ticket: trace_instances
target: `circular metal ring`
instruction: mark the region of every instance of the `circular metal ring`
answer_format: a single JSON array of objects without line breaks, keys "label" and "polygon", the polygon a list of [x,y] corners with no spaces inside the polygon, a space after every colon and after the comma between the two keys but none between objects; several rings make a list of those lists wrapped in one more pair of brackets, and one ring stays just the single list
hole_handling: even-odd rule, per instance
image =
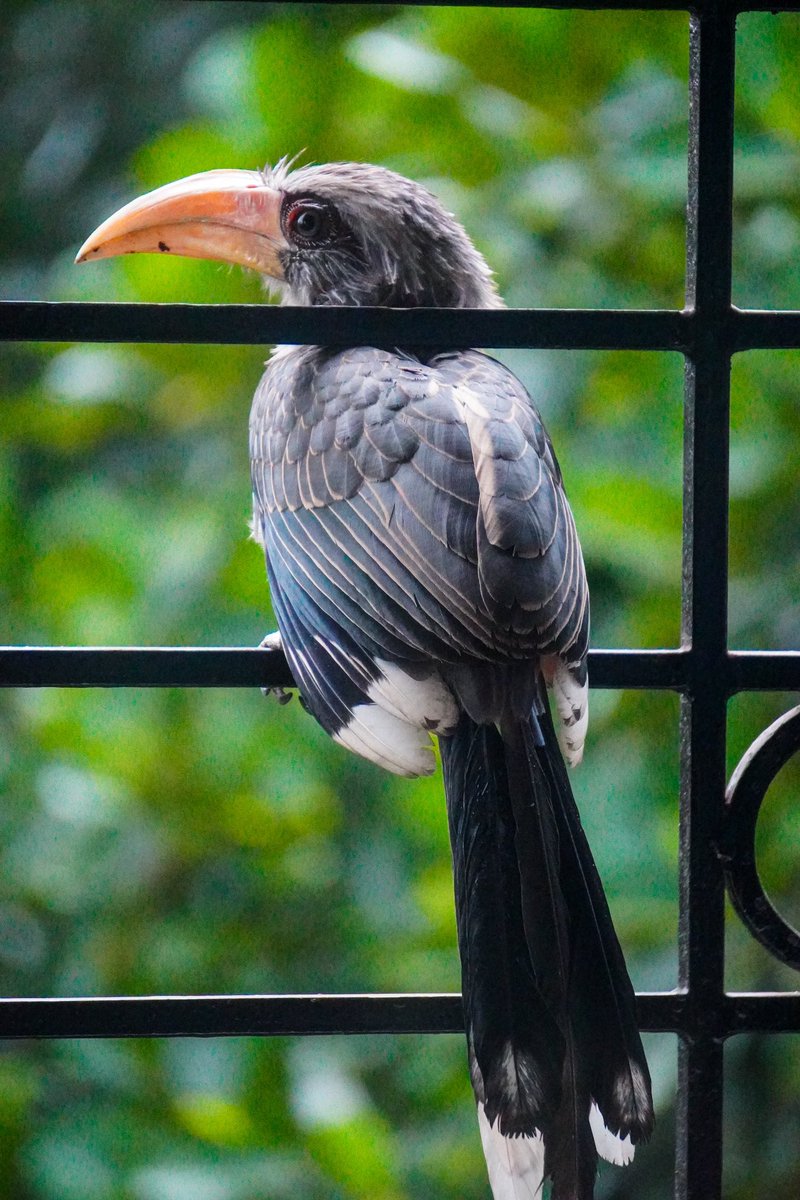
[{"label": "circular metal ring", "polygon": [[724,866],[727,888],[736,911],[753,936],[774,956],[795,969],[800,970],[800,933],[781,917],[765,893],[757,868],[755,847],[756,829],[760,808],[769,786],[780,770],[800,747],[800,705],[778,719],[754,741],[739,763],[731,778],[726,795],[724,827],[719,848]]}]

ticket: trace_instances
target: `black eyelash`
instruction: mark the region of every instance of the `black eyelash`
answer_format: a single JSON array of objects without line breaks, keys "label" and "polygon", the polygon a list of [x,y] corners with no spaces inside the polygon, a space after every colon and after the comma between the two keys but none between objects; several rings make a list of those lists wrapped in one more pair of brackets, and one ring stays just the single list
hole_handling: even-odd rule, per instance
[{"label": "black eyelash", "polygon": [[[285,236],[302,247],[311,247],[329,244],[335,241],[341,232],[341,223],[335,210],[331,205],[312,197],[306,197],[285,203],[285,209],[282,215],[282,224]],[[315,214],[319,219],[318,227],[307,234],[297,227],[298,220],[306,213]]]}]

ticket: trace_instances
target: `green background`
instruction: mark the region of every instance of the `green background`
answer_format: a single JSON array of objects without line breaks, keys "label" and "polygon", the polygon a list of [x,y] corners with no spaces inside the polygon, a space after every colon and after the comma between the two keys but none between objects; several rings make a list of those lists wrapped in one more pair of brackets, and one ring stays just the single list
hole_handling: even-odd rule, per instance
[{"label": "green background", "polygon": [[[221,265],[141,256],[74,268],[76,248],[108,213],[148,187],[220,165],[252,168],[304,149],[306,161],[355,158],[380,162],[426,183],[463,219],[514,306],[683,306],[686,179],[688,20],[685,15],[202,3],[5,3],[0,18],[2,298],[259,302],[260,280]],[[400,782],[335,748],[295,702],[282,709],[250,690],[201,690],[17,691],[0,698],[0,991],[14,996],[223,992],[457,990],[459,982],[441,779]],[[0,365],[0,642],[22,644],[256,645],[273,624],[260,552],[248,539],[247,413],[267,347],[4,345]],[[7,1200],[485,1200],[488,1194],[460,1037],[13,1043],[0,1048],[0,1197]],[[504,352],[539,404],[558,450],[584,545],[593,598],[594,646],[671,647],[679,641],[683,362],[674,354]],[[674,695],[595,692],[586,762],[573,778],[638,990],[676,986],[678,704]],[[751,353],[735,360],[731,454],[731,646],[796,649],[800,640],[797,353]],[[735,301],[753,307],[800,307],[800,107],[797,103],[800,19],[764,16],[740,19],[737,113]],[[797,1197],[800,1049],[797,1038],[736,1038],[726,1049],[726,1197]],[[677,1042],[667,1035],[648,1038],[659,1116],[657,1135],[629,1171],[602,1170],[599,1197],[671,1197]],[[781,911],[799,918],[797,768],[786,768],[772,789],[760,828],[760,864]],[[733,989],[793,989],[797,976],[773,962],[730,917],[728,982]],[[730,767],[792,697],[748,695],[730,702]]]}]

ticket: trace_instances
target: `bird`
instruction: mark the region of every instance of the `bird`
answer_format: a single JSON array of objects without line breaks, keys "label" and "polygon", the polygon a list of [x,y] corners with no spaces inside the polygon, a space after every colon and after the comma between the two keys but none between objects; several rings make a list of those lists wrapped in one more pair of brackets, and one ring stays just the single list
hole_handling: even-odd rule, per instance
[{"label": "bird", "polygon": [[[549,1179],[552,1200],[592,1200],[599,1157],[625,1165],[655,1126],[651,1082],[636,1019],[634,992],[566,770],[582,758],[588,720],[589,595],[583,557],[557,457],[538,410],[522,383],[500,362],[478,349],[360,346],[355,321],[352,345],[276,347],[255,393],[249,425],[254,536],[264,549],[278,636],[304,705],[336,743],[400,776],[430,775],[437,764],[431,735],[438,737],[450,834],[469,1070],[493,1200],[534,1200]],[[459,222],[427,188],[380,165],[341,162],[301,165],[286,158],[262,170],[210,170],[169,183],[132,201],[100,225],[78,252],[79,263],[133,251],[204,258],[249,267],[288,305],[495,309],[504,305],[489,267]]]}]

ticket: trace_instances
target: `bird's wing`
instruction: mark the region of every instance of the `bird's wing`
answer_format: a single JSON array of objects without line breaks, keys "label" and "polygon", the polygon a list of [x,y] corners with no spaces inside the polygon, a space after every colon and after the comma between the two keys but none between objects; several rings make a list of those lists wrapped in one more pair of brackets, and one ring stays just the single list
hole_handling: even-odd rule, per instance
[{"label": "bird's wing", "polygon": [[[287,606],[312,605],[330,627],[346,630],[370,658],[447,665],[458,689],[470,690],[462,677],[464,662],[497,666],[549,656],[583,688],[588,624],[587,588],[579,546],[555,457],[539,416],[521,384],[501,365],[476,351],[439,355],[427,364],[404,355],[367,348],[336,351],[307,348],[281,353],[270,363],[255,398],[250,424],[256,531],[266,546],[273,587]],[[300,688],[308,694],[313,685],[298,663]]]},{"label": "bird's wing", "polygon": [[481,603],[494,625],[512,629],[524,648],[579,660],[585,653],[588,594],[579,543],[556,457],[540,416],[522,385],[507,369],[485,355],[472,351],[439,356],[436,371],[468,436],[479,493],[478,530],[478,580]]}]

